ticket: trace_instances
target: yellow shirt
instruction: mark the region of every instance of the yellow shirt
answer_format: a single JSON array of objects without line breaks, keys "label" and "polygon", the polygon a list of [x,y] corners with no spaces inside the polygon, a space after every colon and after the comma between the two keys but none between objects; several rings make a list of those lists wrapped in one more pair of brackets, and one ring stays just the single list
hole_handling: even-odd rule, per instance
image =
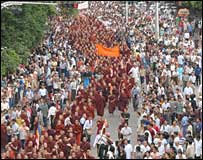
[{"label": "yellow shirt", "polygon": [[19,118],[16,118],[16,123],[20,126],[24,125],[23,124],[23,119]]}]

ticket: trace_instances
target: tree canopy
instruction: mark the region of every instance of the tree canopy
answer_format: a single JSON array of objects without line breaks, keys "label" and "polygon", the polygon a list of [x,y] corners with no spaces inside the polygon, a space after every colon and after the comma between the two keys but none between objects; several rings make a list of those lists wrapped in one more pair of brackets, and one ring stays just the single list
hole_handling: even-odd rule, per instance
[{"label": "tree canopy", "polygon": [[22,6],[18,6],[10,7],[7,9],[3,9],[1,13],[1,48],[6,47],[8,48],[2,51],[1,58],[1,75],[5,75],[9,72],[13,72],[16,68],[19,63],[26,63],[27,59],[30,54],[30,50],[38,45],[41,41],[44,35],[44,31],[46,30],[46,24],[48,17],[56,14],[55,7],[51,6],[39,5],[24,5]]},{"label": "tree canopy", "polygon": [[193,9],[203,10],[202,9],[202,1],[186,1],[182,4]]}]

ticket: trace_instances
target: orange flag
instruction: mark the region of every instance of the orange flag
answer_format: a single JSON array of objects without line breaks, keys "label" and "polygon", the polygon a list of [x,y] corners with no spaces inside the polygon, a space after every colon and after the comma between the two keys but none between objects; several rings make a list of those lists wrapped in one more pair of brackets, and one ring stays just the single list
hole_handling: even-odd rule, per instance
[{"label": "orange flag", "polygon": [[115,57],[119,57],[120,55],[120,53],[119,46],[116,46],[112,48],[107,48],[99,44],[96,44],[97,51],[97,55],[104,56]]}]

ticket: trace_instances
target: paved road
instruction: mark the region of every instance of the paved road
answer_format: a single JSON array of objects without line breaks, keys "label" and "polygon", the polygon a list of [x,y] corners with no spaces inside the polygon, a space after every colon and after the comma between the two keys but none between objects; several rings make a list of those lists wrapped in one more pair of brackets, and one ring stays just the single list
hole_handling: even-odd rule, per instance
[{"label": "paved road", "polygon": [[[118,140],[118,134],[117,130],[120,123],[120,114],[121,112],[116,109],[116,112],[115,110],[114,115],[110,115],[108,112],[108,108],[106,106],[105,111],[104,118],[107,119],[108,123],[109,123],[109,127],[106,131],[110,133],[111,137],[114,142],[117,140]],[[133,146],[133,148],[136,142],[137,136],[136,132],[137,126],[136,119],[137,121],[137,113],[134,112],[133,108],[131,103],[129,103],[129,108],[128,110],[130,114],[129,125],[132,129],[133,133],[131,137],[131,141]],[[97,128],[94,129],[94,134],[91,138],[91,146],[93,145],[96,134],[96,132]],[[94,156],[98,158],[96,148],[93,148],[93,146],[91,151]],[[97,115],[94,120],[94,124],[96,123],[97,117]]]}]

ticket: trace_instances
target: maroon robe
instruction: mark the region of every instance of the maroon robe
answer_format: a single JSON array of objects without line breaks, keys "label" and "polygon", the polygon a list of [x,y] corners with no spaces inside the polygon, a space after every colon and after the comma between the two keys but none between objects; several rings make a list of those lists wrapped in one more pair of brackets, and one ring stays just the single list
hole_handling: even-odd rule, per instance
[{"label": "maroon robe", "polygon": [[7,131],[6,127],[7,129],[6,125],[2,124],[1,127],[1,146],[5,147],[5,146],[7,143]]},{"label": "maroon robe", "polygon": [[90,143],[87,141],[85,142],[81,142],[80,146],[81,150],[83,150],[85,152],[89,149],[91,149]]},{"label": "maroon robe", "polygon": [[108,100],[109,98],[109,106],[108,110],[109,108],[109,113],[113,113],[115,110],[117,104],[117,100],[115,95],[109,95]]},{"label": "maroon robe", "polygon": [[71,144],[72,147],[76,142],[76,141],[75,137],[71,137],[73,138],[70,138],[68,142]]},{"label": "maroon robe", "polygon": [[47,149],[48,153],[50,151],[52,151],[52,149],[54,146],[56,142],[55,140],[51,141],[49,140],[47,143]]},{"label": "maroon robe", "polygon": [[61,130],[65,130],[65,128],[63,124],[58,125],[58,123],[55,128],[57,136],[58,135],[59,135]]},{"label": "maroon robe", "polygon": [[97,134],[99,134],[99,132],[102,128],[104,123],[104,120],[100,121],[102,120],[98,120],[97,122],[97,126],[98,130],[97,128]]},{"label": "maroon robe", "polygon": [[76,120],[80,120],[80,116],[79,115],[77,116],[73,115],[71,119],[71,123],[74,124]]},{"label": "maroon robe", "polygon": [[87,111],[88,111],[87,116],[87,117],[91,116],[94,120],[95,115],[94,114],[95,107],[93,106],[88,106]]},{"label": "maroon robe", "polygon": [[75,153],[77,154],[76,155],[77,159],[81,159],[81,158],[83,155],[84,154],[80,151],[79,151]]},{"label": "maroon robe", "polygon": [[104,113],[105,103],[105,98],[102,96],[98,94],[96,96],[95,94],[96,100],[97,116],[98,115],[103,117]]},{"label": "maroon robe", "polygon": [[124,107],[125,109],[128,103],[128,98],[126,94],[125,93],[121,93],[120,98],[119,96],[118,106],[119,110],[123,112],[124,111]]}]

